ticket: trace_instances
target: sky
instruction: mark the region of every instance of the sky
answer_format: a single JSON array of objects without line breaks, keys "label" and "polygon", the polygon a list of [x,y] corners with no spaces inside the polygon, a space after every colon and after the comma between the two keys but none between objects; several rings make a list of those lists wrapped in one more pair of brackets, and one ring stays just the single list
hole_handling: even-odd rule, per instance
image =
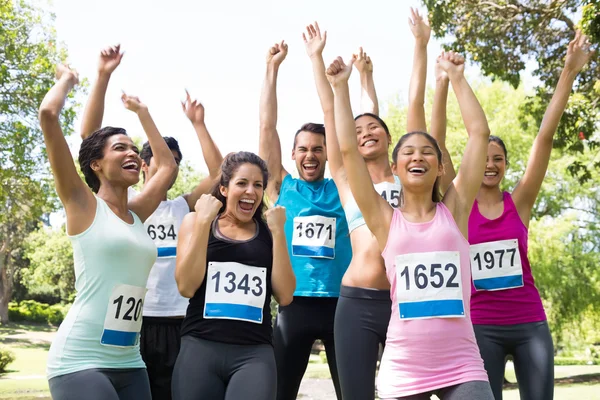
[{"label": "sky", "polygon": [[[318,21],[321,29],[329,31],[324,56],[327,65],[339,54],[346,59],[362,45],[372,59],[376,87],[381,106],[398,98],[406,103],[413,55],[414,40],[408,25],[409,6],[414,6],[427,13],[419,1],[306,0],[299,2],[256,0],[207,1],[181,0],[162,1],[148,0],[105,0],[101,1],[55,0],[51,9],[56,15],[57,38],[67,47],[70,65],[78,70],[81,78],[95,79],[99,53],[103,47],[120,43],[125,54],[109,85],[103,125],[125,127],[131,135],[145,137],[135,113],[125,110],[120,101],[121,90],[140,97],[147,105],[159,129],[164,136],[174,136],[180,143],[184,158],[200,171],[206,171],[199,144],[191,124],[182,112],[180,101],[184,99],[186,88],[205,105],[207,127],[222,153],[244,150],[258,152],[258,108],[260,91],[266,67],[265,58],[268,50],[276,41],[285,40],[289,46],[289,54],[280,69],[278,85],[279,114],[278,129],[281,140],[284,167],[294,172],[291,151],[294,133],[305,122],[323,122],[309,59],[305,52],[302,34],[307,24]],[[428,83],[433,84],[434,59],[441,51],[440,44],[433,36],[429,45]],[[360,112],[360,93],[358,73],[355,69],[350,82],[354,113]],[[80,121],[76,121],[76,135],[68,139],[74,152],[78,150]]]}]

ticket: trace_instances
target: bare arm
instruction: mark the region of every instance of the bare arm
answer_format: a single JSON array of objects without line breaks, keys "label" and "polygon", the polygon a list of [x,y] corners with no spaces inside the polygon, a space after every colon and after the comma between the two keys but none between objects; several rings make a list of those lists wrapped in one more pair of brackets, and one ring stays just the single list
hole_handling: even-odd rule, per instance
[{"label": "bare arm", "polygon": [[409,26],[415,38],[415,45],[412,70],[409,88],[409,100],[407,120],[407,132],[419,131],[423,132],[427,132],[424,107],[426,80],[427,58],[427,46],[430,36],[431,30],[417,10],[411,8],[411,18],[409,18]]},{"label": "bare arm", "polygon": [[285,58],[287,54],[287,45],[282,42],[271,47],[267,56],[267,67],[260,100],[260,125],[259,156],[266,161],[270,176],[268,186],[267,193],[271,201],[275,203],[279,195],[281,183],[288,172],[282,167],[281,146],[276,127],[277,123],[277,102],[276,85],[279,67],[281,63]]},{"label": "bare arm", "polygon": [[339,56],[327,70],[327,76],[334,90],[335,121],[337,130],[339,145],[347,175],[347,179],[353,196],[363,216],[368,227],[377,239],[381,250],[386,246],[393,210],[389,204],[376,192],[364,160],[358,150],[357,136],[351,107],[348,84],[348,79],[351,73],[353,60],[346,66]]},{"label": "bare arm", "polygon": [[481,185],[485,170],[488,141],[490,132],[486,117],[480,104],[464,76],[464,59],[451,51],[439,57],[438,62],[440,66],[448,74],[457,98],[462,117],[469,137],[458,174],[448,189],[443,201],[452,213],[463,235],[467,238],[467,227],[468,219],[473,203]]},{"label": "bare arm", "polygon": [[185,216],[180,228],[177,246],[175,277],[180,294],[187,298],[192,298],[205,279],[207,266],[207,249],[211,226],[212,222],[218,213],[223,204],[220,201],[211,195],[202,195],[195,205],[196,212],[192,212]]},{"label": "bare arm", "polygon": [[334,104],[334,98],[332,88],[327,80],[322,53],[326,43],[327,35],[327,31],[322,34],[318,25],[315,21],[315,25],[309,25],[307,28],[307,34],[303,34],[306,50],[311,62],[316,86],[324,116],[326,138],[327,150],[327,157],[330,171],[334,180],[338,186],[342,183],[345,175],[341,155],[339,148],[335,127]]},{"label": "bare arm", "polygon": [[76,72],[69,69],[63,65],[57,65],[57,72],[58,81],[45,96],[39,110],[39,119],[44,138],[49,161],[54,177],[57,193],[66,210],[68,221],[68,233],[72,235],[80,233],[90,226],[94,218],[96,203],[92,193],[79,176],[75,167],[71,153],[62,131],[59,120],[60,114],[64,106],[66,98],[71,89],[78,83],[78,77]]},{"label": "bare arm", "polygon": [[369,56],[364,52],[362,47],[360,46],[355,65],[360,74],[361,90],[361,113],[371,113],[379,116],[379,106],[376,92],[373,77],[373,65]]},{"label": "bare arm", "polygon": [[165,197],[168,190],[172,184],[177,170],[177,166],[172,153],[165,141],[158,130],[150,114],[146,105],[142,104],[138,98],[133,96],[129,96],[123,93],[122,100],[126,108],[136,113],[148,138],[153,154],[152,162],[157,164],[157,172],[145,185],[141,193],[129,200],[128,204],[130,209],[138,215],[142,222],[146,220],[156,209],[160,203]]},{"label": "bare arm", "polygon": [[529,224],[531,213],[545,176],[548,166],[551,154],[553,138],[563,113],[566,107],[575,78],[588,61],[593,53],[589,49],[589,40],[578,31],[575,39],[569,43],[565,65],[552,98],[544,115],[538,134],[535,138],[524,175],[514,190],[512,196],[520,216],[525,225]]},{"label": "bare arm", "polygon": [[437,141],[442,151],[442,156],[444,167],[444,173],[441,178],[440,187],[442,194],[444,194],[456,176],[456,174],[446,143],[447,119],[446,112],[449,82],[448,75],[436,64],[436,85],[433,104],[431,126],[430,133]]},{"label": "bare arm", "polygon": [[191,193],[184,196],[191,210],[193,210],[196,203],[202,194],[209,193],[213,186],[217,181],[220,175],[220,168],[223,158],[220,151],[208,131],[205,124],[204,117],[204,109],[203,105],[195,100],[193,102],[186,90],[186,102],[182,103],[183,110],[192,123],[197,134],[201,147],[203,156],[209,171],[209,177],[201,180]]},{"label": "bare arm", "polygon": [[293,301],[293,296],[296,286],[296,279],[291,264],[284,229],[284,224],[286,219],[285,208],[278,206],[268,210],[265,214],[266,219],[273,238],[273,263],[271,277],[271,282],[273,295],[278,303],[283,306],[289,305]]},{"label": "bare arm", "polygon": [[82,139],[86,138],[94,132],[101,128],[104,113],[105,101],[105,97],[111,75],[113,71],[117,68],[124,54],[120,52],[120,45],[102,49],[98,66],[98,76],[92,87],[90,95],[86,104],[82,119],[81,134]]}]

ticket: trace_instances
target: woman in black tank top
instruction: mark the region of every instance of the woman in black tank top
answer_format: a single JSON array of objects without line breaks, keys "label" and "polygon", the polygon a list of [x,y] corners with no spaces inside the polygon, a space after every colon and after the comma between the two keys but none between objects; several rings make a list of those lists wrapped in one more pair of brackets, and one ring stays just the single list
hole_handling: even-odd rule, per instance
[{"label": "woman in black tank top", "polygon": [[263,195],[267,182],[268,173],[264,161],[253,153],[239,152],[227,156],[221,167],[221,180],[210,195],[203,195],[198,201],[194,212],[187,215],[181,225],[177,252],[176,279],[180,293],[191,300],[181,330],[182,340],[181,349],[174,370],[172,386],[174,400],[209,398],[214,399],[275,399],[276,387],[276,371],[273,351],[270,306],[271,294],[282,305],[290,304],[295,288],[295,279],[289,259],[283,227],[285,220],[285,208],[276,207],[265,212],[266,224],[263,218]]}]

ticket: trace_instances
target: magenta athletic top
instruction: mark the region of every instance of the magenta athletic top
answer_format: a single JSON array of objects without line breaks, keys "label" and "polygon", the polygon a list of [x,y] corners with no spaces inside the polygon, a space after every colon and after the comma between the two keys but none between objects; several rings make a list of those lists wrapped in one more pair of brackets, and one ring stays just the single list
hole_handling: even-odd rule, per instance
[{"label": "magenta athletic top", "polygon": [[[477,201],[475,201],[469,220],[469,241],[471,245],[506,240],[517,240],[522,269],[522,286],[503,290],[477,290],[472,285],[471,306],[471,319],[474,324],[491,325],[509,325],[545,321],[546,316],[539,293],[535,285],[528,257],[528,229],[523,223],[518,213],[510,193],[503,192],[504,211],[499,218],[492,220],[487,219],[480,213]],[[472,267],[476,269],[478,264],[474,262]]]},{"label": "magenta athletic top", "polygon": [[460,231],[447,207],[441,202],[436,205],[436,214],[431,221],[423,223],[412,223],[407,221],[399,210],[395,208],[390,227],[388,241],[383,252],[387,276],[391,284],[392,311],[388,329],[386,343],[378,375],[378,396],[383,399],[409,396],[471,381],[489,381],[475,338],[469,311],[471,277],[469,263],[469,244]]}]

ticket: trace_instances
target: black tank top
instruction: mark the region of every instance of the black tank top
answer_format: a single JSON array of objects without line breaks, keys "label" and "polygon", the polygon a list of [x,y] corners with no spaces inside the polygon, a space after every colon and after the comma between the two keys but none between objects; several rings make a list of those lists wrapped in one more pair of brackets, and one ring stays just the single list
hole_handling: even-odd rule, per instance
[{"label": "black tank top", "polygon": [[190,300],[181,330],[181,335],[191,335],[202,339],[226,343],[247,345],[272,343],[272,333],[270,304],[272,291],[271,282],[273,241],[267,225],[261,219],[255,219],[258,231],[250,240],[238,241],[226,238],[218,230],[218,216],[212,225],[208,241],[206,275],[202,284]]}]

